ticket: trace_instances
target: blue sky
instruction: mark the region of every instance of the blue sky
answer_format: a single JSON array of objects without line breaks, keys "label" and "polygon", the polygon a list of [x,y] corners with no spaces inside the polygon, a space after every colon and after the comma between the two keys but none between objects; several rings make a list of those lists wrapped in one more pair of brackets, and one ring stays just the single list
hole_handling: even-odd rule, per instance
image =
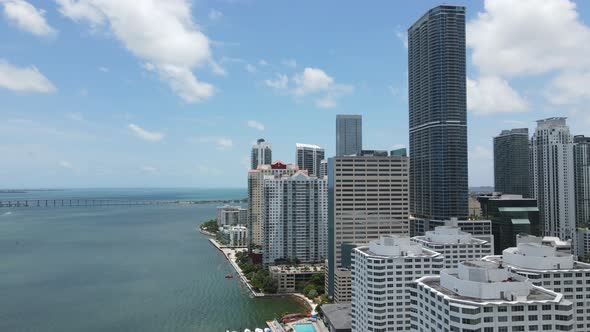
[{"label": "blue sky", "polygon": [[[245,187],[250,145],[261,136],[273,144],[273,158],[293,162],[296,142],[325,146],[327,155],[334,154],[336,113],[362,113],[365,148],[388,149],[408,145],[406,27],[439,1],[378,1],[368,2],[312,1],[260,1],[248,0],[204,1],[172,0],[168,1],[68,0],[45,1],[0,0],[0,188],[45,187],[160,187],[164,186]],[[527,126],[533,131],[537,119],[553,116],[567,116],[573,133],[590,135],[590,53],[589,2],[562,0],[490,0],[454,2],[467,5],[470,186],[493,184],[492,137],[504,129]]]}]

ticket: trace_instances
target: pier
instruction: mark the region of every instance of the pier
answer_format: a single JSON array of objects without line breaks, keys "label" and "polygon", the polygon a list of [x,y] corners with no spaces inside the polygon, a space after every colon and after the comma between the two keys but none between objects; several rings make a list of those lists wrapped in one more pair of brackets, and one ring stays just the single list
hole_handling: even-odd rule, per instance
[{"label": "pier", "polygon": [[0,200],[0,208],[36,208],[79,207],[121,206],[135,206],[158,205],[185,204],[232,204],[244,203],[246,199],[236,200],[139,200],[117,199],[87,199],[81,198],[63,199],[38,199]]}]

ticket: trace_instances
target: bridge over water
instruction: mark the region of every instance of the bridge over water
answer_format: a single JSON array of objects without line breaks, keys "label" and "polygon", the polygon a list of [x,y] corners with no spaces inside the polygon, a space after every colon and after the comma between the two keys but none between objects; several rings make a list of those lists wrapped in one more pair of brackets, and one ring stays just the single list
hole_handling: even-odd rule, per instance
[{"label": "bridge over water", "polygon": [[186,204],[235,204],[244,203],[246,199],[236,200],[140,200],[118,199],[96,199],[74,198],[72,199],[40,199],[0,200],[0,208],[45,207],[86,207],[109,206],[134,206],[157,205]]}]

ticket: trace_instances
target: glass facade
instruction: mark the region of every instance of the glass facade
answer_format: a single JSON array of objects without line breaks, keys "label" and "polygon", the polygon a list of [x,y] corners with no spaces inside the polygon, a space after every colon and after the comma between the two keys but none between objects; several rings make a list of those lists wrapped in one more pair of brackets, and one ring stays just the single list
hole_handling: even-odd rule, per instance
[{"label": "glass facade", "polygon": [[530,197],[529,178],[529,143],[528,128],[518,128],[520,129],[504,130],[494,139],[494,190],[506,194],[522,195],[524,197]]}]

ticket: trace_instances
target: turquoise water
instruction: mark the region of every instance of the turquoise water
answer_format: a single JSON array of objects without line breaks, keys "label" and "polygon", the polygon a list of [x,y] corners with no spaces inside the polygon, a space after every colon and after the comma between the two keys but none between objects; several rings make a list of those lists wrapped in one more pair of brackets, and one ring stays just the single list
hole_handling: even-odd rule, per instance
[{"label": "turquoise water", "polygon": [[[0,331],[16,332],[141,331],[149,332],[178,331],[210,332],[264,327],[264,321],[280,316],[284,311],[295,312],[302,308],[291,299],[253,299],[237,278],[225,279],[224,275],[234,271],[223,257],[195,227],[203,221],[215,216],[215,204],[198,205],[182,205],[76,208],[0,208]],[[182,196],[186,199],[232,199],[244,197],[245,189],[214,192],[218,197],[213,198],[205,192],[193,189],[193,194],[183,190],[172,195],[155,190],[141,193],[129,191],[122,198],[149,196],[158,199]],[[115,195],[103,191],[100,197],[111,198]],[[81,193],[70,190],[67,197]],[[47,192],[54,196],[59,192]]]},{"label": "turquoise water", "polygon": [[294,327],[296,332],[316,332],[316,331],[312,324],[308,323],[304,323],[300,324],[295,324]]}]

